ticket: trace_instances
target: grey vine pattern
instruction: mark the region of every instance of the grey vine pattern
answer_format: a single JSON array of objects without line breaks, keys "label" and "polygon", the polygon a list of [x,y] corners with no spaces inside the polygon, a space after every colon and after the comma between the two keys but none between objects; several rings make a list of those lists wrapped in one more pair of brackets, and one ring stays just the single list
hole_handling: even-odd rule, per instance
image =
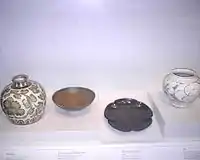
[{"label": "grey vine pattern", "polygon": [[44,113],[46,102],[46,94],[43,88],[38,84],[34,82],[31,83],[33,84],[26,88],[20,89],[13,89],[11,88],[11,84],[7,86],[6,86],[1,95],[1,104],[3,112],[5,113],[11,122],[15,124],[22,125],[31,124],[38,121],[42,116]]},{"label": "grey vine pattern", "polygon": [[33,85],[29,88],[34,94],[35,92],[35,94],[40,92],[40,91],[37,85],[33,84],[35,85]]},{"label": "grey vine pattern", "polygon": [[5,113],[11,116],[21,116],[25,114],[25,110],[23,109],[21,109],[21,105],[11,97],[7,98],[4,102],[3,100],[3,104],[4,108],[3,109]]},{"label": "grey vine pattern", "polygon": [[194,101],[200,94],[200,80],[198,76],[191,77],[190,79],[188,78],[181,77],[177,77],[172,74],[169,74],[165,77],[163,85],[163,89],[166,95],[173,101],[183,103],[190,103]]}]

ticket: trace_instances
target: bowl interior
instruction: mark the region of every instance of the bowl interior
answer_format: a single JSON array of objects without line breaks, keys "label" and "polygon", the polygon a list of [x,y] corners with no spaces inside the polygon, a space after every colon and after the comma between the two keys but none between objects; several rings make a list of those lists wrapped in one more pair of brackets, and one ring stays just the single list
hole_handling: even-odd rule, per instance
[{"label": "bowl interior", "polygon": [[91,90],[87,88],[79,87],[67,87],[69,88],[64,88],[57,91],[53,94],[52,99],[55,104],[59,107],[63,108],[64,109],[75,110],[79,110],[88,106],[92,103],[95,97],[95,93]]}]

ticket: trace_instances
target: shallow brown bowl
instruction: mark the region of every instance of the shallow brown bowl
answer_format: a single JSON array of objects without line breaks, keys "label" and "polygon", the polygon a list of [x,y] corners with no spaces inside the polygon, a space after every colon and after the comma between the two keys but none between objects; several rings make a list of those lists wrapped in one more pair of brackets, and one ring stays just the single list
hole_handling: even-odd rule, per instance
[{"label": "shallow brown bowl", "polygon": [[92,103],[95,98],[95,93],[91,90],[87,88],[79,87],[67,87],[69,88],[64,88],[57,91],[53,94],[52,99],[55,104],[59,107],[68,110],[80,110],[88,106]]}]

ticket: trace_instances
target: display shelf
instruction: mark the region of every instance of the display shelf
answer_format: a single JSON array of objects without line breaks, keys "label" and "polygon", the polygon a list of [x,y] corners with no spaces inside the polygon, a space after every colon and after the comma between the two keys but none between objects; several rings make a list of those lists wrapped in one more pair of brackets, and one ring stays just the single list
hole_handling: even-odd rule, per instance
[{"label": "display shelf", "polygon": [[[118,131],[117,131],[111,127],[110,126],[107,122],[107,120],[102,116],[101,115],[100,131],[99,133],[101,142],[106,143],[116,143],[145,142],[156,142],[162,140],[162,135],[160,131],[160,127],[157,121],[157,112],[154,112],[153,121],[152,125],[150,126],[146,129],[142,131],[138,132],[130,132],[126,133]],[[146,91],[127,90],[125,91],[106,92],[99,98],[103,100],[99,103],[102,103],[101,108],[101,113],[103,113],[105,108],[108,103],[112,102],[116,99],[121,98],[133,98],[143,102],[149,106],[152,110],[154,110],[153,106],[150,103],[148,99],[148,94]]]},{"label": "display shelf", "polygon": [[70,112],[62,109],[56,106],[52,101],[51,97],[55,91],[47,90],[47,103],[45,113],[41,120],[36,123],[29,125],[15,125],[11,124],[3,112],[1,112],[0,119],[0,140],[5,144],[12,145],[13,143],[19,145],[34,144],[32,145],[39,144],[59,143],[72,144],[77,144],[88,142],[93,142],[97,143],[97,126],[99,126],[99,106],[97,105],[98,99],[98,94],[92,104],[87,108],[81,111],[75,112]]},{"label": "display shelf", "polygon": [[[107,105],[108,104],[118,98],[126,97],[133,98],[141,101],[145,103],[150,107],[147,97],[147,92],[138,90],[139,91],[118,91],[103,91],[96,93],[96,97],[93,103],[87,108],[81,111],[70,112],[56,107],[50,98],[53,92],[48,92],[48,97],[49,97],[44,117],[38,122],[34,124],[25,126],[15,125],[11,124],[4,114],[5,113],[1,112],[0,121],[0,129],[1,133],[0,135],[4,141],[8,139],[12,143],[17,141],[21,143],[27,141],[27,143],[41,141],[58,141],[62,141],[64,140],[68,142],[80,143],[82,141],[99,142],[104,143],[137,142],[158,141],[162,140],[162,136],[157,120],[153,115],[153,121],[152,125],[148,128],[140,132],[134,132],[126,133],[120,132],[112,128],[108,125],[104,116],[104,110]],[[20,136],[24,140],[20,142]],[[62,140],[63,135],[67,136]],[[16,140],[16,135],[19,137]]]},{"label": "display shelf", "polygon": [[159,121],[159,124],[162,132],[165,139],[186,139],[191,140],[200,139],[200,115],[199,117],[200,110],[200,99],[198,99],[193,103],[192,103],[186,108],[178,108],[171,106],[168,99],[161,90],[160,92],[156,91],[158,92],[153,92],[151,93],[152,97],[152,99],[155,103],[154,104],[162,116],[163,121],[165,122]]},{"label": "display shelf", "polygon": [[[159,92],[147,92],[144,90],[102,90],[96,93],[96,97],[93,103],[87,109],[77,112],[68,112],[58,108],[52,103],[51,96],[54,91],[48,90],[48,100],[46,112],[43,118],[38,123],[26,126],[19,126],[11,124],[2,111],[0,117],[0,159],[5,160],[9,159],[30,160],[49,158],[49,160],[68,159],[78,159],[82,160],[103,159],[108,160],[113,159],[117,160],[126,159],[137,159],[146,160],[150,159],[159,160],[172,159],[181,160],[189,158],[195,160],[199,160],[200,154],[200,138],[192,137],[188,138],[175,136],[170,139],[166,132],[166,127],[168,124],[166,117],[167,115],[158,103],[160,99],[155,97]],[[104,116],[104,110],[107,104],[118,98],[123,98],[125,97],[134,98],[147,104],[154,111],[153,123],[150,127],[140,132],[123,133],[115,130],[108,125]],[[169,109],[168,115],[170,120],[176,119],[177,115],[170,113],[174,108],[170,106],[165,106],[167,111]]]}]

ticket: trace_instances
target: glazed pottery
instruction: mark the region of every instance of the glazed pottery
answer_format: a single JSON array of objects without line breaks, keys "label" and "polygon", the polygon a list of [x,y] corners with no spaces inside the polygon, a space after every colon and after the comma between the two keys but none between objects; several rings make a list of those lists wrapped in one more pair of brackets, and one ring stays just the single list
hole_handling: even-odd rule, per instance
[{"label": "glazed pottery", "polygon": [[2,109],[5,114],[12,123],[18,125],[26,125],[34,123],[40,120],[43,115],[45,110],[46,100],[46,94],[42,86],[38,83],[29,79],[27,75],[22,74],[20,75],[13,76],[12,83],[5,87],[1,94],[1,103]]},{"label": "glazed pottery", "polygon": [[91,90],[87,88],[81,87],[67,87],[69,88],[64,88],[57,91],[53,94],[52,99],[55,104],[59,107],[66,110],[75,111],[83,109],[88,106],[92,103],[95,97],[95,93]]},{"label": "glazed pottery", "polygon": [[108,124],[115,129],[124,132],[137,131],[141,131],[147,128],[151,125],[153,121],[152,120],[153,112],[147,105],[142,102],[138,101],[134,99],[128,98],[121,98],[123,99],[118,99],[111,103],[107,105],[106,110],[105,108],[104,115],[107,120],[108,120]]},{"label": "glazed pottery", "polygon": [[185,68],[177,68],[170,71],[172,72],[168,74],[164,77],[163,86],[163,90],[164,92],[167,96],[170,101],[171,104],[175,107],[184,108],[190,106],[188,105],[195,101],[200,94],[200,79],[199,77],[194,70]]}]

